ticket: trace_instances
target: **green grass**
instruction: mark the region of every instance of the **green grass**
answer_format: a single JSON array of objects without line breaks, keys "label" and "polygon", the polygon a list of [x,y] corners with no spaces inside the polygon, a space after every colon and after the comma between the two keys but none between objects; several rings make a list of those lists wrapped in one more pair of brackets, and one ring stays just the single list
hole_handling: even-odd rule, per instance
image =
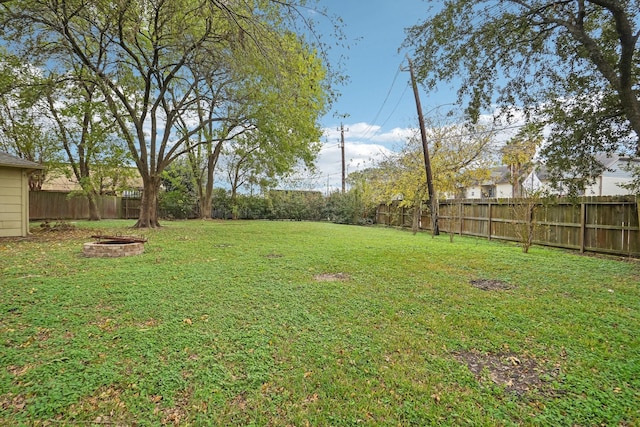
[{"label": "green grass", "polygon": [[[85,258],[80,251],[95,232],[132,234],[132,221],[107,221],[77,224],[81,232],[0,240],[0,425],[299,425],[579,425],[640,425],[640,266],[639,262],[591,257],[536,247],[524,255],[518,246],[476,239],[412,234],[394,229],[355,227],[303,222],[167,222],[162,229],[139,232],[149,239],[143,255],[113,259]],[[465,361],[465,356],[513,358],[513,375],[529,375],[540,381],[518,392],[496,379],[489,366],[476,375]],[[476,279],[501,280],[512,287],[508,290],[483,291],[469,284]],[[346,273],[348,281],[317,281],[314,275]]]}]

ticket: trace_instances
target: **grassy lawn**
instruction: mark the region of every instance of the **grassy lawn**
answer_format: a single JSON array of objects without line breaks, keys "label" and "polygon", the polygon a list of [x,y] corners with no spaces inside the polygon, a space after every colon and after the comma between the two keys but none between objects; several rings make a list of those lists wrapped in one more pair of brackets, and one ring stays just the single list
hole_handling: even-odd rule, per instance
[{"label": "grassy lawn", "polygon": [[640,262],[591,257],[536,247],[524,255],[518,246],[477,239],[438,237],[383,228],[299,222],[165,222],[163,229],[139,232],[149,239],[142,256],[111,259],[83,257],[81,247],[95,232],[129,234],[132,221],[105,221],[98,223],[79,222],[73,232],[39,232],[27,239],[0,239],[0,425],[336,425],[578,425],[640,426]]}]

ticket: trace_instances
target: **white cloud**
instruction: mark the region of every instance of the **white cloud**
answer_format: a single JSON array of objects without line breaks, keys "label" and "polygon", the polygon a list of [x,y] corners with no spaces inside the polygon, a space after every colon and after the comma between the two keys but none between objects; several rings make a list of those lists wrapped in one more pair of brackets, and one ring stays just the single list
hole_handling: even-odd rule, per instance
[{"label": "white cloud", "polygon": [[370,141],[386,144],[404,144],[409,137],[415,133],[416,129],[410,128],[395,128],[390,131],[381,133],[382,132],[377,132],[370,137]]},{"label": "white cloud", "polygon": [[[345,133],[345,139],[363,139],[366,135],[369,131],[370,133],[373,128],[379,130],[380,126],[373,125],[369,125],[366,123],[360,122],[362,123],[348,124],[342,125]],[[340,130],[340,126],[337,126],[333,128],[324,128],[323,131],[324,136],[326,137],[328,141],[339,141],[341,132]]]},{"label": "white cloud", "polygon": [[[378,144],[353,143],[347,141],[345,144],[345,164],[348,171],[360,170],[364,168],[372,166],[385,157],[392,153],[390,149]],[[341,173],[342,158],[340,144],[325,144],[321,150],[316,163],[317,167],[325,175],[336,173]]]},{"label": "white cloud", "polygon": [[[345,163],[346,175],[352,172],[374,166],[406,144],[407,138],[416,134],[417,129],[411,128],[395,128],[385,131],[378,125],[373,125],[363,122],[344,124],[345,148]],[[307,182],[307,188],[327,192],[341,190],[341,171],[342,165],[340,143],[340,126],[324,129],[325,141],[316,161],[317,174],[313,177],[300,177],[299,181]],[[496,122],[493,115],[485,115],[480,118],[480,123],[497,132],[493,136],[496,147],[502,146],[505,142],[516,134],[518,130],[525,122],[521,112],[514,111],[510,122],[500,120]]]},{"label": "white cloud", "polygon": [[[407,137],[414,130],[398,128],[383,133],[380,126],[373,125],[363,122],[344,124],[345,150],[345,174],[371,167],[393,153],[393,147],[401,147],[405,142]],[[324,129],[325,142],[322,147],[315,164],[318,172],[313,185],[318,190],[330,192],[341,189],[342,159],[340,144],[341,135],[340,126]]]},{"label": "white cloud", "polygon": [[[381,126],[369,124],[362,122],[351,124],[345,124],[344,129],[345,141],[357,143],[373,143],[384,144],[388,146],[398,146],[404,144],[409,136],[415,132],[415,129],[409,128],[396,128],[383,132]],[[326,128],[323,131],[327,141],[331,143],[334,141],[339,142],[340,138],[340,127]]]},{"label": "white cloud", "polygon": [[[356,123],[343,126],[345,130],[345,175],[374,166],[394,152],[383,142],[388,142],[398,147],[404,143],[404,132],[395,130],[382,134],[379,126],[370,126],[365,123]],[[311,189],[328,193],[341,190],[342,184],[342,159],[339,128],[325,128],[324,133],[326,140],[321,149],[315,163],[317,172],[314,176],[302,173],[296,175],[291,181],[301,188]],[[373,132],[375,137],[366,138],[367,133]]]},{"label": "white cloud", "polygon": [[[316,165],[318,172],[319,190],[331,192],[340,189],[342,185],[342,157],[340,143],[326,143],[322,148],[316,161]],[[373,166],[392,153],[391,149],[379,144],[352,142],[345,141],[345,174],[347,174]]]}]

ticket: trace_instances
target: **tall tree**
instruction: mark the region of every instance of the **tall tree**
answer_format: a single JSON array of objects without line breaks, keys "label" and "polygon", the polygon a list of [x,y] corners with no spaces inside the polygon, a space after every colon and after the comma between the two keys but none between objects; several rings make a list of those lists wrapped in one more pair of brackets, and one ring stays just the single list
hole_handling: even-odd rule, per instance
[{"label": "tall tree", "polygon": [[22,64],[18,58],[4,54],[0,63],[0,150],[10,153],[27,160],[42,164],[46,169],[29,175],[29,187],[33,192],[41,189],[48,172],[55,170],[60,160],[60,149],[50,131],[52,124],[42,118],[46,116],[47,106],[46,101],[38,89],[46,85],[45,80],[38,70],[28,65]]},{"label": "tall tree", "polygon": [[[317,120],[327,108],[327,88],[325,82],[326,72],[322,64],[309,45],[289,31],[278,37],[278,43],[256,45],[246,44],[241,47],[241,55],[230,56],[224,61],[226,72],[221,74],[218,69],[207,81],[214,82],[217,77],[224,80],[210,89],[215,98],[200,97],[198,112],[198,122],[210,121],[195,137],[203,142],[190,151],[189,159],[199,170],[193,174],[199,177],[201,212],[205,218],[210,212],[214,169],[222,152],[233,165],[231,179],[233,199],[243,177],[248,176],[271,179],[290,173],[299,161],[311,169],[320,147],[321,128]],[[212,122],[210,117],[224,117],[224,121]]]},{"label": "tall tree", "polygon": [[223,164],[221,169],[226,169],[227,181],[230,186],[230,201],[233,211],[234,218],[236,220],[238,191],[244,186],[251,185],[256,185],[264,192],[276,186],[278,176],[285,174],[293,168],[294,164],[290,164],[287,168],[278,167],[279,163],[277,157],[278,151],[268,151],[268,145],[261,137],[259,132],[253,131],[237,137],[223,152]]},{"label": "tall tree", "polygon": [[510,180],[512,187],[512,197],[517,198],[522,196],[522,181],[530,170],[532,166],[532,162],[537,150],[542,143],[542,136],[540,130],[537,126],[527,125],[520,129],[516,135],[508,141],[500,150],[502,157],[502,163],[509,167]]},{"label": "tall tree", "polygon": [[[214,97],[203,97],[196,91],[196,104],[197,118],[200,128],[196,134],[191,136],[190,141],[187,145],[186,158],[195,181],[195,185],[198,197],[199,212],[201,219],[210,219],[213,196],[214,174],[224,144],[235,131],[235,124],[238,118],[230,113],[220,113],[220,108],[230,108],[224,98],[224,89],[228,84],[217,82],[221,90],[215,90],[213,81],[214,73],[208,81]],[[180,127],[183,134],[190,134],[189,117],[180,117]],[[228,118],[219,122],[213,118],[222,116]]]},{"label": "tall tree", "polygon": [[[283,14],[291,10],[288,2],[272,1],[225,2],[214,0],[138,0],[114,2],[110,0],[71,0],[63,2],[51,2],[43,0],[17,1],[3,4],[2,21],[5,41],[27,58],[46,67],[64,67],[69,57],[86,67],[89,78],[100,88],[106,103],[117,123],[143,180],[144,188],[138,227],[158,227],[157,203],[162,171],[175,159],[190,148],[191,137],[210,122],[225,118],[215,117],[195,123],[186,132],[178,133],[180,117],[193,110],[196,103],[196,90],[201,89],[201,94],[206,92],[206,70],[216,68],[219,56],[212,53],[228,50],[241,55],[240,48],[246,43],[260,48],[271,45],[278,46],[284,23]],[[273,59],[263,55],[264,62],[274,65]],[[199,73],[195,73],[192,64],[198,64]]]},{"label": "tall tree", "polygon": [[474,119],[495,102],[507,108],[517,104],[528,109],[530,119],[550,124],[551,134],[542,154],[558,179],[569,173],[583,183],[603,169],[595,160],[594,153],[623,150],[640,156],[640,101],[637,94],[639,65],[638,46],[640,10],[636,1],[614,0],[538,0],[532,1],[510,0],[450,0],[421,23],[408,29],[406,45],[415,47],[415,60],[421,79],[431,90],[442,81],[459,82],[458,97],[468,103],[467,113]]},{"label": "tall tree", "polygon": [[83,66],[75,68],[70,75],[54,78],[60,82],[53,81],[53,75],[48,85],[43,88],[44,95],[48,108],[46,113],[52,124],[52,132],[66,154],[66,162],[71,170],[67,172],[78,182],[89,204],[89,220],[100,220],[100,213],[98,205],[98,196],[105,192],[107,185],[116,186],[118,180],[125,178],[127,169],[123,166],[131,162],[127,150],[123,150],[123,141],[119,138],[116,124],[109,115],[101,93],[96,84],[82,78],[84,73]]},{"label": "tall tree", "polygon": [[[495,158],[493,147],[493,133],[481,127],[449,126],[432,126],[427,130],[436,199],[447,195],[454,196],[463,187],[470,185],[473,181],[482,180],[488,177]],[[376,184],[380,192],[381,201],[386,202],[401,196],[401,206],[415,208],[414,215],[413,228],[416,232],[418,225],[418,213],[421,202],[428,198],[422,144],[419,135],[414,135],[408,139],[406,144],[397,154],[380,165],[383,173],[377,175]]]}]

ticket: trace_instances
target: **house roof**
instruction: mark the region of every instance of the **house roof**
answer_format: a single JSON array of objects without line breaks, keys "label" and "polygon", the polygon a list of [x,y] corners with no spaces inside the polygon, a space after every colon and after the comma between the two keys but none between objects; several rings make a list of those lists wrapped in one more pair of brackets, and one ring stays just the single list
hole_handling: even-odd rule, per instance
[{"label": "house roof", "polygon": [[474,180],[472,185],[477,185],[484,186],[505,183],[509,183],[509,167],[503,165],[501,166],[493,167],[490,171],[490,175],[486,180],[480,181]]},{"label": "house roof", "polygon": [[539,164],[534,167],[533,171],[541,181],[547,181],[549,180],[551,175],[548,168],[543,164]]},{"label": "house roof", "polygon": [[[616,154],[611,154],[601,153],[594,156],[595,160],[599,162],[603,166],[606,171],[615,166],[617,162],[634,163],[640,163],[640,158],[631,157],[627,157]],[[543,164],[537,164],[534,170],[538,178],[542,181],[546,181],[550,180],[550,173],[548,168]]]},{"label": "house roof", "polygon": [[621,157],[619,155],[615,154],[611,154],[601,153],[602,154],[597,154],[594,156],[597,161],[602,164],[605,169],[607,169],[614,165]]},{"label": "house roof", "polygon": [[[69,164],[60,165],[55,169],[48,171],[45,181],[42,184],[42,190],[47,191],[56,191],[69,192],[82,189],[73,172],[72,166]],[[143,188],[143,183],[137,168],[133,167],[121,166],[118,171],[125,173],[126,177],[120,179],[122,186],[132,190]],[[115,190],[109,183],[105,183],[105,187],[108,191]],[[131,170],[133,173],[129,177]]]},{"label": "house roof", "polygon": [[0,152],[0,166],[19,168],[26,169],[43,169],[45,167],[37,163],[33,162],[14,156],[4,152]]},{"label": "house roof", "polygon": [[492,183],[498,184],[501,183],[508,183],[509,179],[510,171],[508,166],[502,166],[496,167],[491,170],[490,181]]}]

